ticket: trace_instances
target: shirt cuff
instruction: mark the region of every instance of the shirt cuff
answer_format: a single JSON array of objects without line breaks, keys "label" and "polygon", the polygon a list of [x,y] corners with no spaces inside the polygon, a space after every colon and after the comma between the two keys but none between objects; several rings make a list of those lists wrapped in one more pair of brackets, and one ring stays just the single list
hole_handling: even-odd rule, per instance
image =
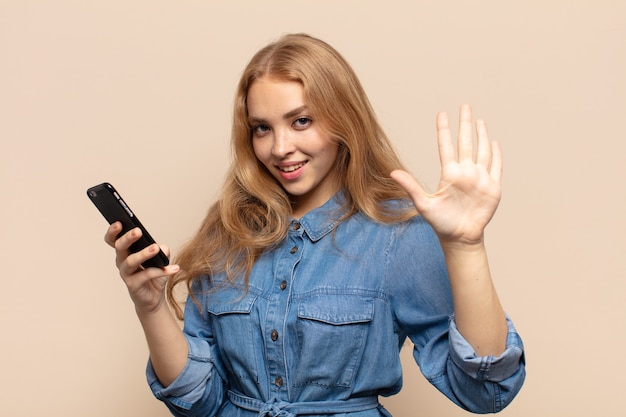
[{"label": "shirt cuff", "polygon": [[148,361],[146,373],[148,383],[155,397],[162,401],[166,401],[184,409],[189,410],[203,395],[206,389],[208,381],[211,375],[213,366],[210,350],[205,340],[189,337],[187,337],[189,351],[186,365],[177,378],[169,385],[165,387],[160,383],[154,371],[151,360]]},{"label": "shirt cuff", "polygon": [[468,375],[477,380],[485,380],[495,382],[499,382],[504,380],[518,371],[520,366],[523,362],[524,350],[522,341],[509,317],[506,316],[508,331],[505,351],[498,356],[478,356],[471,345],[467,341],[460,333],[457,328],[453,317],[450,322],[449,342],[450,340],[450,354],[453,362]]}]

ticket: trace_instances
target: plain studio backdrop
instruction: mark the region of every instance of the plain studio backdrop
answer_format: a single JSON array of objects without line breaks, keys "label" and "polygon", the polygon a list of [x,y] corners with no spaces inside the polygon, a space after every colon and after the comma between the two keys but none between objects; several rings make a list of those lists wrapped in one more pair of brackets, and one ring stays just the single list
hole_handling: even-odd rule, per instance
[{"label": "plain studio backdrop", "polygon": [[[624,131],[626,86],[626,2],[602,0],[574,1],[277,1],[52,1],[4,0],[0,2],[1,283],[0,298],[0,416],[168,416],[167,409],[152,397],[143,378],[147,352],[142,332],[114,264],[113,253],[102,241],[107,224],[86,197],[85,189],[103,181],[113,182],[157,240],[176,250],[195,231],[222,184],[230,158],[229,135],[234,89],[241,71],[254,52],[286,32],[308,32],[329,42],[345,55],[359,75],[383,124],[408,167],[432,190],[437,185],[439,172],[434,115],[445,109],[455,121],[460,104],[472,103],[476,117],[485,118],[492,138],[500,141],[504,155],[504,193],[501,205],[486,234],[495,283],[508,313],[513,317],[527,347],[528,375],[524,389],[502,416],[623,416],[626,281],[623,267],[626,202],[626,148]],[[396,417],[468,415],[427,385],[413,361],[409,343],[402,351],[405,373],[402,393],[383,401]]]}]

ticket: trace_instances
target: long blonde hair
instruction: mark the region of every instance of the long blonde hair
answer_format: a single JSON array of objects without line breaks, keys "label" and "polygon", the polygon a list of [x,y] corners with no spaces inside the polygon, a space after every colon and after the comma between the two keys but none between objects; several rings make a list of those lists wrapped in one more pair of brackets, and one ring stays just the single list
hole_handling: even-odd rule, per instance
[{"label": "long blonde hair", "polygon": [[346,197],[347,217],[358,212],[378,222],[391,223],[405,220],[417,214],[410,206],[399,208],[384,204],[388,200],[406,198],[406,193],[389,176],[390,171],[404,168],[379,123],[359,79],[346,60],[333,48],[325,42],[305,34],[289,34],[268,45],[255,54],[242,74],[235,96],[231,142],[233,160],[221,194],[216,203],[211,206],[198,232],[182,249],[176,260],[182,270],[167,282],[167,296],[180,319],[183,311],[174,300],[173,293],[175,285],[185,282],[189,291],[194,280],[200,276],[226,272],[229,281],[235,282],[243,276],[246,286],[249,273],[260,253],[276,246],[286,237],[292,208],[289,197],[281,186],[257,159],[253,150],[246,101],[249,88],[255,80],[265,76],[302,83],[306,105],[332,140],[336,141],[339,148],[336,165]]}]

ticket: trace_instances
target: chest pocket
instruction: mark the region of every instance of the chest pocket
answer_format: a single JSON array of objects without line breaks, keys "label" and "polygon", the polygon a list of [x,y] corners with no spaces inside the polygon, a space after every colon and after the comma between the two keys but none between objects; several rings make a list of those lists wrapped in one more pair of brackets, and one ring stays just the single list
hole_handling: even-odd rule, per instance
[{"label": "chest pocket", "polygon": [[[242,297],[240,293],[229,289],[221,291],[210,297],[207,309],[210,314],[211,320],[222,362],[228,371],[238,379],[258,382],[258,363],[259,347],[255,341],[258,326],[253,324],[258,321],[253,309],[258,296],[249,293]],[[233,300],[224,302],[223,300]]]},{"label": "chest pocket", "polygon": [[340,294],[321,294],[301,300],[298,306],[298,318],[296,328],[298,347],[298,355],[295,376],[295,386],[314,385],[325,387],[350,387],[360,365],[369,329],[374,316],[374,300],[370,297]]}]

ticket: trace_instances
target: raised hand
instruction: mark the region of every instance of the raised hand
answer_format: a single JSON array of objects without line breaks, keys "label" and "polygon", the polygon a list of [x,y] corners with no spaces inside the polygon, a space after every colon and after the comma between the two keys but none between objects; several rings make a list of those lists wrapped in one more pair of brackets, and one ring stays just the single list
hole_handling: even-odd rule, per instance
[{"label": "raised hand", "polygon": [[484,229],[495,213],[501,197],[501,182],[502,160],[499,144],[489,140],[485,123],[481,120],[476,121],[477,144],[474,150],[472,113],[470,105],[463,105],[460,110],[460,118],[458,134],[458,152],[455,152],[447,113],[439,113],[437,117],[437,133],[441,166],[441,178],[436,192],[432,194],[426,193],[417,181],[405,171],[397,170],[391,173],[391,177],[399,183],[408,193],[420,213],[433,228],[443,243],[457,242],[470,244],[482,242]]}]

